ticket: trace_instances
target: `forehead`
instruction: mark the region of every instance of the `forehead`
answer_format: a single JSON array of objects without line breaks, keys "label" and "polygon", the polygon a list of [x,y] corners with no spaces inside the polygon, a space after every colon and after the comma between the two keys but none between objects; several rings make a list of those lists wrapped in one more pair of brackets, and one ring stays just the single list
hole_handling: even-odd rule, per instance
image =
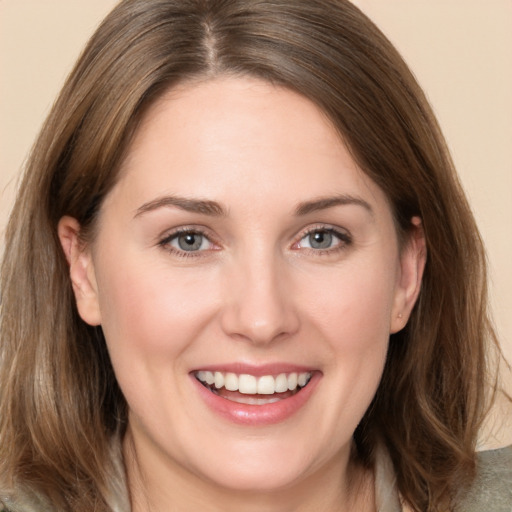
[{"label": "forehead", "polygon": [[[248,77],[224,77],[207,81],[183,84],[168,91],[147,110],[139,126],[122,167],[120,189],[130,187],[142,200],[150,201],[156,193],[206,197],[221,201],[242,198],[261,201],[262,197],[283,202],[289,196],[323,196],[334,193],[339,194],[368,195],[379,201],[385,199],[380,189],[360,170],[334,127],[327,117],[313,102],[291,90]],[[308,197],[294,197],[299,201]]]},{"label": "forehead", "polygon": [[[211,80],[187,83],[170,89],[151,106],[145,114],[135,136],[129,154],[130,159],[136,158],[143,146],[154,149],[161,141],[160,136],[176,141],[176,145],[185,150],[198,144],[209,145],[208,150],[221,149],[220,145],[231,145],[232,153],[238,148],[246,150],[256,144],[269,150],[285,143],[291,147],[304,147],[314,145],[323,153],[337,153],[337,157],[346,152],[340,137],[326,115],[312,102],[303,96],[289,89],[249,77],[221,77]],[[351,160],[347,152],[344,156],[346,161]],[[203,154],[196,152],[196,158]]]}]

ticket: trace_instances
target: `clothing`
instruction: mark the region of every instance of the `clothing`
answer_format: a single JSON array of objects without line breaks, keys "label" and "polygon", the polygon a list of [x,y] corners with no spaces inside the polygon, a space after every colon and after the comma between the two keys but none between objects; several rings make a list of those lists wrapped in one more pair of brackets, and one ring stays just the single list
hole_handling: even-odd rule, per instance
[{"label": "clothing", "polygon": [[507,448],[499,450],[492,450],[478,453],[478,471],[476,480],[467,494],[460,498],[460,504],[456,509],[457,512],[479,512],[483,511],[496,512],[512,512],[512,445]]},{"label": "clothing", "polygon": [[[512,445],[505,448],[479,452],[477,466],[477,476],[470,489],[457,497],[455,501],[455,512],[512,512]],[[375,476],[376,484],[376,499],[378,512],[399,512],[403,511],[396,485],[396,481],[390,459],[382,449],[377,455]]]}]

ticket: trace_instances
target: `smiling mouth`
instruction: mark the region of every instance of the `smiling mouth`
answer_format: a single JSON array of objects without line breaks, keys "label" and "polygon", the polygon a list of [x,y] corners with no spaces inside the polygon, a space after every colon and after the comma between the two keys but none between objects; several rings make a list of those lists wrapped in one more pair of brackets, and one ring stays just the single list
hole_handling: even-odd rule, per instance
[{"label": "smiling mouth", "polygon": [[300,372],[282,373],[278,375],[268,375],[256,376],[248,374],[239,374],[228,372],[197,371],[193,374],[199,382],[213,393],[228,400],[242,404],[257,405],[263,405],[277,402],[295,395],[302,389],[307,386],[312,376],[312,372]]}]

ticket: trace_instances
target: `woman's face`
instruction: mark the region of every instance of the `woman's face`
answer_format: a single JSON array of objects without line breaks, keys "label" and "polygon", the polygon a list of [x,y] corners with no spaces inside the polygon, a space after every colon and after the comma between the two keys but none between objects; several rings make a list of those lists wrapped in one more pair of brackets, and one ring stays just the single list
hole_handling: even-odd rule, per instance
[{"label": "woman's face", "polygon": [[343,478],[348,459],[352,435],[377,390],[385,361],[389,335],[403,327],[416,297],[422,266],[421,236],[414,236],[400,253],[391,211],[383,192],[360,170],[328,120],[310,101],[291,91],[249,78],[221,78],[173,89],[150,108],[137,132],[118,181],[101,208],[97,238],[82,251],[75,237],[77,226],[71,218],[61,220],[60,232],[70,263],[79,311],[86,323],[102,325],[116,375],[129,407],[129,433],[142,469],[164,481],[167,475],[229,489],[267,491],[308,483],[318,477]]}]

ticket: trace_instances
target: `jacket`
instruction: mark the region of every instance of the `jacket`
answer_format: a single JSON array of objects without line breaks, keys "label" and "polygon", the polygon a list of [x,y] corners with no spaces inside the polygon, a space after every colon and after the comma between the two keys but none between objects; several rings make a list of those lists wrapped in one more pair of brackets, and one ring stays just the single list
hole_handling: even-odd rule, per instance
[{"label": "jacket", "polygon": [[[460,493],[455,500],[455,512],[512,512],[512,445],[505,448],[493,450],[478,452],[477,467],[477,475],[470,488]],[[375,474],[377,512],[404,512],[401,504],[399,494],[396,487],[396,481],[389,456],[381,450],[377,455]]]}]

